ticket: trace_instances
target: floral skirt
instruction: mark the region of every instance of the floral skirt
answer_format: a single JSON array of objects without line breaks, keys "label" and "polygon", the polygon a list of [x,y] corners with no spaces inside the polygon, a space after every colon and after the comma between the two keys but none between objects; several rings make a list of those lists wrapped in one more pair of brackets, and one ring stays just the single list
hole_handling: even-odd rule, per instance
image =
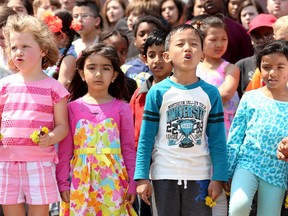
[{"label": "floral skirt", "polygon": [[128,189],[128,175],[124,163],[123,158],[121,154],[107,154],[103,155],[91,154],[81,154],[74,157],[71,162],[71,176],[70,203],[66,203],[62,202],[60,206],[60,215],[65,216],[83,216],[107,216],[105,215],[114,216],[136,216],[136,213],[129,201],[125,199]]}]

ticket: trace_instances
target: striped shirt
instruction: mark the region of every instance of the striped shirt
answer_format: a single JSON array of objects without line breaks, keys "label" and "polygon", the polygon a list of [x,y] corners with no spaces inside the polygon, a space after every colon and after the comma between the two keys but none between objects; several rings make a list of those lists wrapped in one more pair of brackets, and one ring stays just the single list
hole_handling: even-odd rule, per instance
[{"label": "striped shirt", "polygon": [[54,127],[54,105],[64,98],[68,96],[68,92],[59,82],[52,78],[48,77],[42,80],[34,82],[24,82],[22,78],[17,74],[15,74],[0,80],[0,100],[1,122],[1,132],[2,138],[0,144],[0,161],[57,161],[57,155],[54,146],[46,148],[41,148],[30,139],[30,136],[34,130],[38,130],[42,127],[47,127],[51,131]]}]

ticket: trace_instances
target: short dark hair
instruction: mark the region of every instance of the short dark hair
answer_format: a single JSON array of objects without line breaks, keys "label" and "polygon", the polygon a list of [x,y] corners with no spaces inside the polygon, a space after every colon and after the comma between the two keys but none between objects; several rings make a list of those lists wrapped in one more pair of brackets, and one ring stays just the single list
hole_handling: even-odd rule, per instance
[{"label": "short dark hair", "polygon": [[148,48],[154,45],[157,46],[165,45],[165,40],[168,33],[165,31],[155,30],[157,31],[153,31],[148,37],[145,42],[144,47],[144,55],[147,55]]},{"label": "short dark hair", "polygon": [[84,6],[88,7],[91,11],[93,13],[94,17],[100,17],[100,12],[99,8],[95,2],[96,1],[88,0],[76,0],[74,6],[75,8],[75,6],[79,7]]},{"label": "short dark hair", "polygon": [[286,57],[286,58],[288,62],[288,41],[284,40],[275,40],[277,41],[272,41],[265,45],[263,49],[259,51],[259,52],[256,56],[256,64],[260,71],[261,71],[261,63],[263,56],[269,55],[272,54],[277,53]]},{"label": "short dark hair", "polygon": [[198,35],[201,43],[201,47],[203,50],[203,39],[202,35],[199,30],[198,30],[191,25],[187,24],[184,24],[177,26],[170,31],[165,40],[165,49],[166,51],[169,50],[170,43],[171,37],[172,36],[177,32],[186,31],[184,30],[190,29],[195,32],[196,35]]},{"label": "short dark hair", "polygon": [[164,30],[165,29],[163,25],[160,20],[153,16],[147,15],[149,16],[145,16],[141,17],[138,19],[133,27],[134,35],[134,37],[136,37],[139,26],[142,23],[147,23],[155,25],[156,28],[162,30]]}]

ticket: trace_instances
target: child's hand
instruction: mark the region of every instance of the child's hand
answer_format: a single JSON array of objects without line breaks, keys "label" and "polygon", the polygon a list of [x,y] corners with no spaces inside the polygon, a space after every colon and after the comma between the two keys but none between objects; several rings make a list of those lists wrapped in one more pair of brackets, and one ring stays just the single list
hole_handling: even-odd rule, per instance
[{"label": "child's hand", "polygon": [[41,147],[47,147],[51,145],[52,144],[51,141],[51,136],[48,134],[50,133],[41,135],[39,135],[39,140],[38,145]]},{"label": "child's hand", "polygon": [[231,184],[231,179],[228,180],[230,181],[222,183],[222,187],[224,190],[226,195],[230,196]]},{"label": "child's hand", "polygon": [[133,204],[136,198],[136,195],[134,194],[128,194],[130,193],[126,194],[126,198],[125,199],[131,203],[129,204]]},{"label": "child's hand", "polygon": [[152,187],[150,181],[146,179],[142,179],[144,180],[139,180],[137,183],[137,188],[136,190],[139,195],[144,202],[148,205],[150,205],[151,204],[149,200],[148,200],[151,195],[152,191]]},{"label": "child's hand", "polygon": [[278,145],[277,151],[277,155],[278,159],[283,160],[287,162],[288,162],[288,139],[287,137],[283,139],[282,139],[280,143]]},{"label": "child's hand", "polygon": [[33,142],[37,144],[41,147],[47,147],[54,143],[52,143],[51,133],[50,135],[49,130],[47,127],[41,127],[40,130],[34,130],[30,137]]},{"label": "child's hand", "polygon": [[222,182],[220,181],[211,181],[208,188],[208,196],[212,198],[212,200],[216,201],[215,200],[222,194]]},{"label": "child's hand", "polygon": [[70,191],[64,191],[60,193],[61,197],[64,202],[69,203],[70,199]]}]

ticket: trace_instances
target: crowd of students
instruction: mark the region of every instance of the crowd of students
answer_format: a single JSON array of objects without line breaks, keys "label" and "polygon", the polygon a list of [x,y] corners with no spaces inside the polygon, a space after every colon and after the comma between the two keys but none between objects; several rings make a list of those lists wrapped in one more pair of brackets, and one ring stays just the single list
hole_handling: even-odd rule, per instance
[{"label": "crowd of students", "polygon": [[287,187],[288,181],[288,85],[288,0],[266,0],[267,8],[263,8],[261,3],[253,0],[189,0],[187,6],[180,0],[102,0],[8,0],[0,6],[0,98],[1,127],[0,154],[0,202],[5,216],[84,215],[109,215],[174,216],[187,215],[240,216],[249,215],[274,216],[288,213],[283,206],[288,205]]}]

